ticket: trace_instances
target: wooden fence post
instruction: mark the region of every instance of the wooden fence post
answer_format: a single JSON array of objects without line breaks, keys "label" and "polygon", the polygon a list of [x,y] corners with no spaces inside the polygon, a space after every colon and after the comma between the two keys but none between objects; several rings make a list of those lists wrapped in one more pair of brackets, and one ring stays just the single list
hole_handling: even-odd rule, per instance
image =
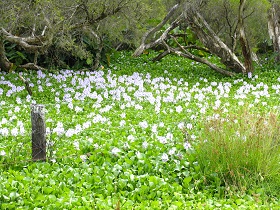
[{"label": "wooden fence post", "polygon": [[31,105],[31,113],[32,133],[32,160],[35,161],[46,161],[46,129],[44,111],[44,106],[42,105]]}]

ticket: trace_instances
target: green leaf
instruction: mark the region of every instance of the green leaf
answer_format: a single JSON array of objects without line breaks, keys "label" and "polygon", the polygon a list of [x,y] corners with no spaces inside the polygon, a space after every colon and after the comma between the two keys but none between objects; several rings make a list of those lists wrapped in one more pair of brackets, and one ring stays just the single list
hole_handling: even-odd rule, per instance
[{"label": "green leaf", "polygon": [[192,179],[192,177],[185,177],[183,181],[183,186],[186,188],[188,188],[190,183]]}]

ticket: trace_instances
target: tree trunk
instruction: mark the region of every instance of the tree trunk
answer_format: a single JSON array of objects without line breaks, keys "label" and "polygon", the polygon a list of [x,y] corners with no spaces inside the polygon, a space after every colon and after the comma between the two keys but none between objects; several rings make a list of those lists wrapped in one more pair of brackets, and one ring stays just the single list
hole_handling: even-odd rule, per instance
[{"label": "tree trunk", "polygon": [[8,72],[12,67],[12,63],[10,62],[9,61],[6,56],[5,54],[5,50],[3,41],[0,36],[0,70]]},{"label": "tree trunk", "polygon": [[242,52],[244,59],[244,63],[246,71],[246,73],[253,72],[254,70],[252,59],[252,55],[248,40],[247,40],[245,32],[244,23],[244,17],[243,17],[245,2],[246,4],[246,0],[240,0],[239,11],[238,19],[239,35],[240,36],[239,38],[242,50]]},{"label": "tree trunk", "polygon": [[275,4],[273,4],[269,11],[268,20],[268,31],[273,44],[274,50],[277,54],[277,55],[275,59],[277,63],[278,62],[280,61],[280,9],[279,5]]}]

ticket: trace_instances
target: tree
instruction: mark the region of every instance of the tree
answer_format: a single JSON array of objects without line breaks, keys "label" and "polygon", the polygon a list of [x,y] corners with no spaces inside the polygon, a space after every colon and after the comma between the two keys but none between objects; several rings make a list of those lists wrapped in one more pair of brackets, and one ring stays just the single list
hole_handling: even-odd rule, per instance
[{"label": "tree", "polygon": [[[0,29],[0,66],[2,70],[9,71],[15,68],[15,66],[30,69],[43,69],[42,65],[54,64],[57,66],[65,68],[80,62],[84,65],[88,66],[92,69],[98,68],[102,55],[108,48],[121,48],[121,45],[136,43],[139,32],[144,28],[145,22],[149,20],[156,20],[163,8],[159,8],[156,14],[151,11],[153,5],[158,3],[157,1],[145,0],[137,0],[133,1],[127,0],[98,0],[94,1],[82,0],[68,0],[64,1],[52,0],[20,1],[16,0],[0,1],[1,28]],[[10,46],[14,47],[14,51],[18,53],[13,56],[8,56],[9,53],[5,52]],[[16,56],[20,58],[20,62],[14,61]]]},{"label": "tree", "polygon": [[[241,73],[246,74],[253,71],[253,58],[256,60],[257,45],[268,39],[268,34],[265,26],[267,21],[266,14],[270,3],[266,0],[261,0],[257,2],[250,0],[204,0],[196,1],[189,0],[185,1],[180,1],[171,8],[169,12],[160,24],[147,32],[143,37],[140,45],[133,55],[138,56],[146,49],[152,48],[159,45],[167,50],[157,56],[154,60],[158,60],[169,54],[176,54],[205,64],[216,71],[229,76],[235,73]],[[207,52],[208,51],[212,54],[217,56],[221,59],[221,63],[225,65],[223,68],[216,66],[204,57],[198,56],[194,49]],[[183,37],[186,39],[193,39],[194,35],[198,41],[183,42],[179,40]],[[242,55],[243,64],[239,59],[237,55]]]}]

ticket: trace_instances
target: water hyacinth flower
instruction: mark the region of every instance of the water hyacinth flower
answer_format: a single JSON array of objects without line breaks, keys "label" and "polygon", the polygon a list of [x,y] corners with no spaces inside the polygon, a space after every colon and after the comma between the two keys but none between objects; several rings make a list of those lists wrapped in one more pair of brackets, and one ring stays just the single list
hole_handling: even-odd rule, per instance
[{"label": "water hyacinth flower", "polygon": [[148,128],[148,124],[147,121],[143,121],[139,123],[139,126],[144,129]]},{"label": "water hyacinth flower", "polygon": [[174,155],[176,150],[176,148],[174,146],[173,148],[169,150],[168,154],[170,155]]},{"label": "water hyacinth flower", "polygon": [[136,138],[132,135],[130,135],[126,138],[131,142],[133,142],[135,139]]},{"label": "water hyacinth flower", "polygon": [[182,122],[178,124],[178,128],[182,130],[183,128],[184,130],[185,124],[184,126],[184,122]]},{"label": "water hyacinth flower", "polygon": [[123,127],[126,123],[126,121],[125,120],[121,120],[120,123],[120,127]]},{"label": "water hyacinth flower", "polygon": [[115,147],[111,150],[111,153],[114,155],[118,155],[119,151],[120,153],[121,151],[119,148]]},{"label": "water hyacinth flower", "polygon": [[252,72],[248,72],[248,78],[251,79],[252,77]]},{"label": "water hyacinth flower", "polygon": [[162,136],[157,136],[157,137],[160,142],[160,143],[165,144],[167,143],[167,141],[166,137]]},{"label": "water hyacinth flower", "polygon": [[73,141],[73,144],[76,150],[80,150],[79,146],[79,142],[75,141],[74,143]]},{"label": "water hyacinth flower", "polygon": [[19,128],[14,128],[11,130],[11,134],[14,136],[17,136],[19,134],[18,129]]},{"label": "water hyacinth flower", "polygon": [[187,150],[191,148],[191,144],[189,142],[185,142],[183,146],[184,146],[185,150]]},{"label": "water hyacinth flower", "polygon": [[176,107],[176,111],[177,113],[181,113],[183,109],[182,106],[181,107],[180,105]]},{"label": "water hyacinth flower", "polygon": [[87,160],[87,155],[80,155],[81,160],[84,162]]},{"label": "water hyacinth flower", "polygon": [[142,145],[143,148],[146,149],[147,149],[147,148],[149,144],[148,145],[147,141],[144,141]]},{"label": "water hyacinth flower", "polygon": [[192,124],[191,123],[187,123],[186,128],[190,130],[193,128]]},{"label": "water hyacinth flower", "polygon": [[6,156],[6,152],[3,150],[1,151],[0,152],[0,156]]},{"label": "water hyacinth flower", "polygon": [[163,162],[167,162],[169,159],[168,155],[165,153],[164,152],[161,158]]}]

